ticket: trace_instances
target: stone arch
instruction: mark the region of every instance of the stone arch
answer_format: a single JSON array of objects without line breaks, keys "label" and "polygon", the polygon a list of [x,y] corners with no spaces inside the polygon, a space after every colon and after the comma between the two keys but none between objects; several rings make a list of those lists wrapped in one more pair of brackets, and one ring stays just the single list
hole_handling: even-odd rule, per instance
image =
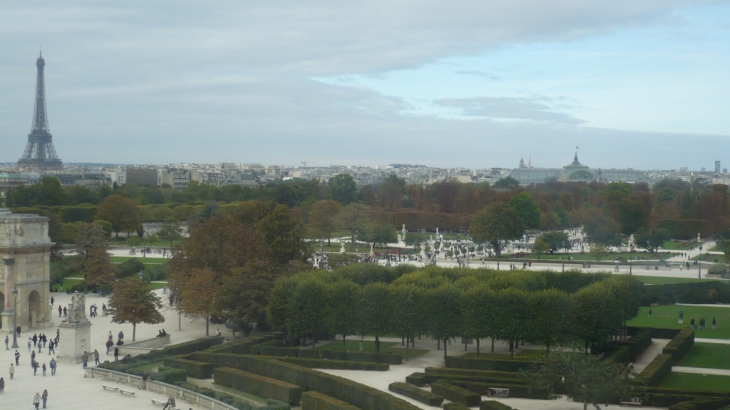
[{"label": "stone arch", "polygon": [[28,299],[28,323],[31,327],[35,326],[37,322],[41,319],[41,308],[42,304],[40,295],[38,291],[34,290],[29,293]]}]

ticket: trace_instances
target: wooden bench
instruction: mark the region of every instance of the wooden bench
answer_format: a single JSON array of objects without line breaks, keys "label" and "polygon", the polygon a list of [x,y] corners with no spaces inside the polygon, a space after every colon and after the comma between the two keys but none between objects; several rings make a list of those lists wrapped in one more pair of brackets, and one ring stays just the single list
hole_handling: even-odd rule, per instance
[{"label": "wooden bench", "polygon": [[119,389],[119,391],[122,395],[127,394],[133,397],[134,397],[136,392],[127,390]]},{"label": "wooden bench", "polygon": [[643,406],[643,404],[640,397],[635,397],[628,401],[622,401],[620,402],[620,406],[634,406],[639,407]]},{"label": "wooden bench", "polygon": [[509,389],[507,388],[497,388],[489,387],[487,396],[492,397],[498,397],[505,398],[509,397]]},{"label": "wooden bench", "polygon": [[120,388],[107,385],[102,385],[102,386],[105,391],[107,390],[111,390],[115,392],[118,392],[119,389]]}]

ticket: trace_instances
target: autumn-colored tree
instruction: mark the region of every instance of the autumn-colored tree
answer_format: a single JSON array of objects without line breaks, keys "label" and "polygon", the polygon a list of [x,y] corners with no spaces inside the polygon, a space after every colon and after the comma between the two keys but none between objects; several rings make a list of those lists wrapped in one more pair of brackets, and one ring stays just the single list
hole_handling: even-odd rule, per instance
[{"label": "autumn-colored tree", "polygon": [[331,200],[322,200],[314,203],[309,213],[309,222],[308,231],[312,238],[326,238],[329,246],[331,245],[331,237],[337,227],[335,220],[336,216],[342,208],[338,202]]},{"label": "autumn-colored tree", "polygon": [[82,223],[77,225],[75,238],[76,250],[77,253],[84,261],[87,260],[91,252],[97,249],[107,249],[106,233],[102,227],[97,224]]},{"label": "autumn-colored tree", "polygon": [[96,218],[106,220],[112,224],[112,228],[118,238],[119,231],[128,233],[136,231],[142,222],[141,215],[138,205],[131,199],[118,195],[110,195],[101,202],[98,207]]},{"label": "autumn-colored tree", "polygon": [[368,225],[370,218],[366,213],[367,208],[364,205],[352,203],[344,208],[338,215],[336,219],[336,222],[339,228],[346,230],[351,234],[351,249],[354,248],[355,238],[356,233]]},{"label": "autumn-colored tree", "polygon": [[392,174],[382,182],[379,188],[378,194],[379,204],[389,211],[394,211],[400,209],[402,204],[403,196],[405,192],[405,181],[394,174]]},{"label": "autumn-colored tree", "polygon": [[148,289],[145,283],[135,275],[121,280],[116,283],[109,299],[108,306],[109,313],[112,315],[112,322],[121,324],[130,322],[133,326],[133,332],[132,341],[136,341],[136,325],[139,323],[156,324],[164,322],[164,318],[158,309],[162,308],[162,303],[160,299],[152,290]]},{"label": "autumn-colored tree", "polygon": [[173,241],[178,240],[182,237],[181,234],[182,230],[178,224],[173,221],[165,221],[162,226],[160,230],[156,234],[157,237],[170,243],[171,248]]},{"label": "autumn-colored tree", "polygon": [[218,303],[219,297],[223,290],[222,284],[213,271],[209,269],[200,269],[194,271],[187,279],[186,283],[181,292],[178,301],[175,305],[175,309],[189,317],[201,317],[205,319],[206,323],[206,336],[209,336],[209,323],[211,315],[218,313],[220,311]]},{"label": "autumn-colored tree", "polygon": [[83,269],[84,277],[84,290],[87,291],[89,286],[105,286],[112,285],[116,279],[109,255],[105,249],[101,248],[95,248],[89,253]]},{"label": "autumn-colored tree", "polygon": [[497,256],[501,256],[501,242],[505,240],[512,240],[520,238],[524,232],[524,225],[516,210],[509,205],[504,203],[495,203],[486,207],[481,211],[473,216],[469,233],[473,240],[477,242],[490,242],[494,248]]}]

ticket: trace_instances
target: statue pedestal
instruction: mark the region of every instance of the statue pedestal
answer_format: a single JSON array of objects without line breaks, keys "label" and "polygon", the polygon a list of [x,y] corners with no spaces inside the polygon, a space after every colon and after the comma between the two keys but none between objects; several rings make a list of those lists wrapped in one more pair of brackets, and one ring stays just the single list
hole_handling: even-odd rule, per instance
[{"label": "statue pedestal", "polygon": [[14,311],[9,309],[2,312],[1,316],[2,320],[2,332],[12,334],[15,327],[14,315]]},{"label": "statue pedestal", "polygon": [[64,322],[59,325],[59,333],[60,337],[59,344],[59,351],[57,358],[59,362],[75,364],[81,363],[83,352],[90,352],[90,331],[91,323],[87,320],[79,322],[71,323]]}]

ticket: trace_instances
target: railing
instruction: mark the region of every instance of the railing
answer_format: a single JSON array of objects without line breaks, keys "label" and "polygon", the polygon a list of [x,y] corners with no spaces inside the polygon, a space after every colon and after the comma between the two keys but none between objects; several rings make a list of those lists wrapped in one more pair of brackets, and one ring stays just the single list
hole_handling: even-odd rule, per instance
[{"label": "railing", "polygon": [[146,390],[167,396],[173,396],[186,402],[195,404],[203,408],[213,410],[238,410],[237,408],[212,398],[193,391],[176,386],[161,382],[149,380],[143,380],[142,377],[132,375],[111,370],[94,367],[90,367],[86,369],[85,377],[90,378],[97,378],[117,383],[129,385],[137,388],[141,390]]}]

